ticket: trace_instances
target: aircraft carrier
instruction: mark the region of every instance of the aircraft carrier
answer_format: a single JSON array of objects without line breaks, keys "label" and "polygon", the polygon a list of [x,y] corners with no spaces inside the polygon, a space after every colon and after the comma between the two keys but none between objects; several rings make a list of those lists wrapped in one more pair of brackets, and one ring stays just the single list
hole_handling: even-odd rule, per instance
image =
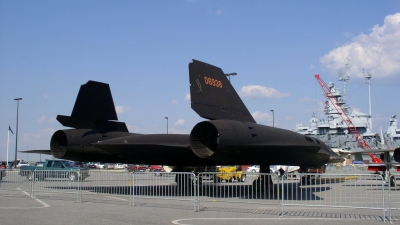
[{"label": "aircraft carrier", "polygon": [[[333,151],[346,155],[351,152],[363,152],[363,149],[352,133],[336,108],[325,94],[326,99],[324,103],[324,113],[327,117],[324,119],[317,119],[314,113],[312,115],[309,126],[305,125],[301,123],[297,125],[294,131],[305,135],[309,135],[317,138],[321,140],[331,147]],[[339,91],[339,90],[332,81],[328,84],[330,91],[342,108],[347,114],[358,131],[372,149],[379,149],[396,148],[400,147],[400,131],[396,117],[396,115],[392,115],[389,122],[389,126],[385,134],[382,130],[378,133],[372,132],[372,118],[371,113],[364,113],[353,109],[345,100],[346,86],[350,77],[348,76],[340,76],[339,82],[343,82],[343,92]],[[365,163],[371,163],[371,158],[367,155],[356,154],[352,156],[348,156],[348,159],[355,160],[361,160]],[[370,84],[371,75],[366,76],[366,81]]]}]

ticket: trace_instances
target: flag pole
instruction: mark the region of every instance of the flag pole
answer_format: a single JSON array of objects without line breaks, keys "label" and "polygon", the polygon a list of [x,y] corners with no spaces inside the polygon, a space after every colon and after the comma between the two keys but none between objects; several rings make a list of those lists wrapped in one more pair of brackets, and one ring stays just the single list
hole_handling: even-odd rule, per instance
[{"label": "flag pole", "polygon": [[[9,139],[10,129],[9,130],[8,128],[8,132],[7,145],[7,153],[6,164],[6,168],[8,168],[8,158],[9,144]],[[10,124],[9,123],[9,128],[10,128]]]}]

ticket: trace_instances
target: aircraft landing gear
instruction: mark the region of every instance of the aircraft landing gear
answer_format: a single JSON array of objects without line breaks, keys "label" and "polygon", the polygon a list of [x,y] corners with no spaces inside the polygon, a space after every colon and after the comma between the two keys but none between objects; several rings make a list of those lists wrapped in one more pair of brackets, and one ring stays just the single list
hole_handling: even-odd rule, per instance
[{"label": "aircraft landing gear", "polygon": [[388,183],[390,187],[394,187],[396,186],[395,181],[395,177],[393,176],[391,176],[390,171],[387,170],[383,172],[382,175],[386,183]]},{"label": "aircraft landing gear", "polygon": [[253,189],[257,189],[263,191],[265,191],[266,190],[268,185],[273,184],[270,173],[270,165],[260,165],[260,172],[259,170],[260,175],[253,181],[252,186]]},{"label": "aircraft landing gear", "polygon": [[396,186],[395,181],[395,177],[394,176],[390,176],[389,181],[389,186],[391,187],[395,187]]},{"label": "aircraft landing gear", "polygon": [[307,167],[301,166],[300,169],[300,175],[299,173],[300,179],[300,184],[303,185],[310,185],[315,184],[316,180],[315,182],[316,176],[314,175],[308,174],[309,168]]}]

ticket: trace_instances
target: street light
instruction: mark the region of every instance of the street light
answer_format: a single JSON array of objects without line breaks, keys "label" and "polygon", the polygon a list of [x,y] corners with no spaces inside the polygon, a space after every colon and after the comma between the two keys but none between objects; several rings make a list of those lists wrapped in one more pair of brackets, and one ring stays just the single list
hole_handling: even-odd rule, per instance
[{"label": "street light", "polygon": [[168,117],[165,117],[165,118],[167,121],[167,135],[168,133]]},{"label": "street light", "polygon": [[224,74],[229,77],[229,81],[230,81],[230,77],[233,76],[237,75],[237,73],[233,72],[235,73]]},{"label": "street light", "polygon": [[23,99],[21,98],[15,98],[14,100],[18,101],[17,102],[17,115],[16,130],[16,137],[15,150],[15,154],[14,167],[16,167],[17,163],[17,152],[18,136],[18,123],[19,107],[19,101]]},{"label": "street light", "polygon": [[273,128],[274,126],[274,110],[273,109],[269,111],[273,112],[272,113],[273,123]]}]

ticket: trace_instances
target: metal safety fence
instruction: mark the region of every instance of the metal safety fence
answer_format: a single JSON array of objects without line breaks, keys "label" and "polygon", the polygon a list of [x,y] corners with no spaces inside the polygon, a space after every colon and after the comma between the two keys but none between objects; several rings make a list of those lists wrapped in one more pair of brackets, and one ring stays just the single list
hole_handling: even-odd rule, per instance
[{"label": "metal safety fence", "polygon": [[[233,173],[209,172],[196,173],[136,172],[101,170],[89,170],[86,175],[77,171],[47,170],[34,171],[22,173],[18,170],[0,170],[0,190],[19,191],[24,191],[32,197],[40,193],[56,193],[56,195],[72,194],[77,202],[86,201],[91,201],[99,196],[114,196],[127,202],[132,206],[136,206],[142,201],[157,201],[161,200],[187,202],[192,205],[194,211],[199,211],[202,206],[216,202],[267,205],[277,209],[280,215],[284,216],[287,209],[294,206],[309,207],[369,209],[374,210],[381,210],[383,219],[397,220],[400,209],[400,186],[391,187],[380,174],[371,174],[367,172],[358,174],[346,173],[308,173],[286,174],[280,177],[274,173],[269,174],[257,173]],[[400,175],[394,174],[389,178],[395,182],[400,179]]]},{"label": "metal safety fence", "polygon": [[241,203],[252,204],[271,205],[276,206],[278,210],[279,200],[279,177],[275,174],[244,173],[240,172],[238,173],[206,172],[197,174],[197,191],[198,195],[197,206],[198,211],[202,202],[220,202]]},{"label": "metal safety fence", "polygon": [[133,178],[133,174],[126,171],[118,171],[110,170],[112,171],[102,170],[90,170],[89,173],[91,175],[81,182],[80,183],[80,190],[83,200],[88,200],[92,197],[98,195],[109,195],[118,196],[118,198],[123,198],[127,201],[132,202]]},{"label": "metal safety fence", "polygon": [[186,201],[192,201],[194,210],[196,210],[197,195],[197,189],[195,188],[196,180],[197,179],[194,173],[156,172],[138,172],[132,173],[133,179],[132,206],[135,206],[135,200],[140,199],[161,199],[165,200]]},{"label": "metal safety fence", "polygon": [[[388,193],[386,202],[388,203],[389,217],[391,221],[399,221],[400,219],[399,217],[392,215],[394,214],[398,215],[398,213],[400,209],[400,183],[393,186],[393,185],[388,187]],[[395,184],[399,179],[400,181],[400,174],[394,174],[390,176],[389,180],[394,182]]]},{"label": "metal safety fence", "polygon": [[282,211],[284,211],[284,207],[295,206],[320,207],[352,208],[367,209],[375,209],[382,210],[384,221],[385,219],[388,206],[386,203],[388,200],[386,196],[387,189],[382,176],[377,174],[345,174],[308,173],[304,174],[297,174],[298,178],[296,181],[288,180],[286,175],[282,176],[280,180],[280,184],[282,192],[280,198]]},{"label": "metal safety fence", "polygon": [[72,194],[76,197],[76,201],[80,203],[81,194],[80,187],[81,181],[87,177],[80,174],[79,171],[69,170],[37,170],[31,171],[9,170],[1,170],[2,175],[2,179],[0,181],[0,189],[14,191],[24,191],[29,194],[30,198],[34,197],[35,193],[41,192],[52,193],[57,193]]}]

